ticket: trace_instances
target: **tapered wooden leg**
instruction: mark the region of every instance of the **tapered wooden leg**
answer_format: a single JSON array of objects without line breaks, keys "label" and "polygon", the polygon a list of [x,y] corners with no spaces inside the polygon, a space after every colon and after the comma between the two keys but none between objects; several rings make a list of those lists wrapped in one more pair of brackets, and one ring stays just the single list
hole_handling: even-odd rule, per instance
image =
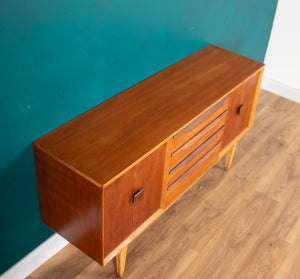
[{"label": "tapered wooden leg", "polygon": [[128,246],[124,247],[121,251],[116,257],[116,263],[117,273],[120,277],[121,276],[124,274],[125,268],[126,259],[127,251],[127,247]]},{"label": "tapered wooden leg", "polygon": [[226,158],[225,169],[226,170],[228,170],[231,166],[232,162],[236,147],[237,144],[234,144],[227,154]]}]

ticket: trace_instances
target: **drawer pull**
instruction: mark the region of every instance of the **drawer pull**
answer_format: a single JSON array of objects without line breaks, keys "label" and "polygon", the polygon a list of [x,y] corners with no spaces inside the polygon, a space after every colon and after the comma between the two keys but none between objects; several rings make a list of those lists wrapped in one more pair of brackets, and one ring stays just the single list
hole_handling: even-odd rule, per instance
[{"label": "drawer pull", "polygon": [[224,125],[218,130],[202,144],[197,148],[189,155],[182,161],[171,170],[170,169],[169,174],[171,174],[173,173],[180,168],[186,165],[191,161],[198,155],[216,139],[221,131],[223,130],[225,126]]},{"label": "drawer pull", "polygon": [[215,112],[221,107],[222,107],[225,101],[230,95],[229,95],[226,97],[221,101],[207,111],[193,122],[174,136],[173,135],[173,139],[175,139],[181,135],[182,134],[190,131],[200,124],[202,122],[211,115]]},{"label": "drawer pull", "polygon": [[180,177],[167,187],[168,192],[169,191],[177,184],[181,182],[197,169],[206,161],[212,156],[217,148],[222,142],[223,141],[219,141],[215,146],[202,157],[192,166],[182,175]]},{"label": "drawer pull", "polygon": [[132,196],[132,204],[134,204],[142,200],[143,200],[144,196],[144,190],[143,188],[135,192]]},{"label": "drawer pull", "polygon": [[228,110],[226,110],[222,113],[214,120],[198,133],[181,147],[171,154],[172,158],[174,156],[180,152],[186,150],[191,146],[205,135],[211,130],[218,124],[221,122],[222,117],[226,114],[227,114]]},{"label": "drawer pull", "polygon": [[244,104],[243,104],[239,106],[237,112],[238,115],[240,115],[241,111],[245,106]]}]

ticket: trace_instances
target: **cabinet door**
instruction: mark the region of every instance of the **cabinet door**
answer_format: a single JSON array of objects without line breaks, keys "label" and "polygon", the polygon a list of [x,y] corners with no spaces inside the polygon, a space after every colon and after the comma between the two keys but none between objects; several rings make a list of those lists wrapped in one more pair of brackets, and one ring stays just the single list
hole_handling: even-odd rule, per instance
[{"label": "cabinet door", "polygon": [[249,79],[231,93],[229,100],[228,111],[228,115],[226,120],[225,127],[223,145],[224,147],[228,144],[249,126],[250,114],[251,114],[254,98],[256,87],[258,80],[258,73]]},{"label": "cabinet door", "polygon": [[163,146],[151,154],[104,189],[104,256],[106,256],[113,250],[144,222],[159,209],[160,205],[162,187],[165,150],[165,146]]}]

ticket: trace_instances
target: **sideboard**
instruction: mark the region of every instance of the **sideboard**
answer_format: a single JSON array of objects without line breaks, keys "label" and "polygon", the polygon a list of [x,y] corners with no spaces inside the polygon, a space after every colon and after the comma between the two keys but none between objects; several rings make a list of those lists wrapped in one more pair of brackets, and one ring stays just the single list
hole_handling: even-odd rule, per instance
[{"label": "sideboard", "polygon": [[34,149],[42,219],[47,225],[100,264],[104,265],[115,257],[118,275],[124,274],[127,246],[178,199],[206,172],[221,158],[226,155],[225,169],[230,167],[237,142],[252,126],[264,68],[264,64],[218,47],[210,45],[117,95],[40,138],[33,143]]}]

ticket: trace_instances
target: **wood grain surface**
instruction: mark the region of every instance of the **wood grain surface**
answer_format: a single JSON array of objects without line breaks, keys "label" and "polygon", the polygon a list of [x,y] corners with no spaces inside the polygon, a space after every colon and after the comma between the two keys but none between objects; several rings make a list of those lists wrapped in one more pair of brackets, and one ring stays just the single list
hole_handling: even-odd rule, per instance
[{"label": "wood grain surface", "polygon": [[[224,171],[225,157],[210,170],[154,223],[128,247],[126,271],[122,278],[159,278],[167,279],[184,278],[205,279],[209,278],[226,279],[252,278],[257,279],[299,279],[300,269],[300,120],[300,105],[270,93],[262,92],[259,100],[253,128],[238,144],[230,171]],[[34,279],[57,278],[62,279],[85,278],[119,278],[115,273],[116,266],[114,260],[103,267],[69,244],[28,277]]]},{"label": "wood grain surface", "polygon": [[50,228],[57,232],[80,249],[100,263],[103,263],[103,249],[102,228],[103,214],[101,204],[103,204],[103,197],[101,189],[92,183],[82,177],[51,157],[46,155],[42,151],[35,149],[35,154],[37,178],[39,186],[40,207],[42,219]]},{"label": "wood grain surface", "polygon": [[87,177],[98,185],[104,187],[133,164],[142,159],[153,149],[164,142],[169,136],[178,133],[180,129],[194,121],[199,115],[212,107],[221,98],[264,67],[262,63],[250,59],[211,45],[136,85],[128,89],[53,131],[34,142],[35,147],[42,148],[81,174]]},{"label": "wood grain surface", "polygon": [[[244,84],[231,93],[231,97],[229,98],[230,102],[228,107],[228,111],[225,123],[226,129],[224,133],[223,144],[224,147],[232,141],[238,135],[249,126],[249,121],[252,110],[252,107],[256,91],[255,89],[257,86],[260,73],[258,73],[250,78],[247,83]],[[258,88],[261,86],[259,84]]]},{"label": "wood grain surface", "polygon": [[[104,191],[104,256],[106,256],[132,233],[136,229],[156,212],[160,207],[162,182],[163,178],[163,167],[165,155],[165,147],[163,146],[144,159],[142,163],[137,165],[127,172],[121,177],[115,181],[108,187]],[[143,189],[143,199],[134,203],[132,202],[133,194],[142,189]]]}]

